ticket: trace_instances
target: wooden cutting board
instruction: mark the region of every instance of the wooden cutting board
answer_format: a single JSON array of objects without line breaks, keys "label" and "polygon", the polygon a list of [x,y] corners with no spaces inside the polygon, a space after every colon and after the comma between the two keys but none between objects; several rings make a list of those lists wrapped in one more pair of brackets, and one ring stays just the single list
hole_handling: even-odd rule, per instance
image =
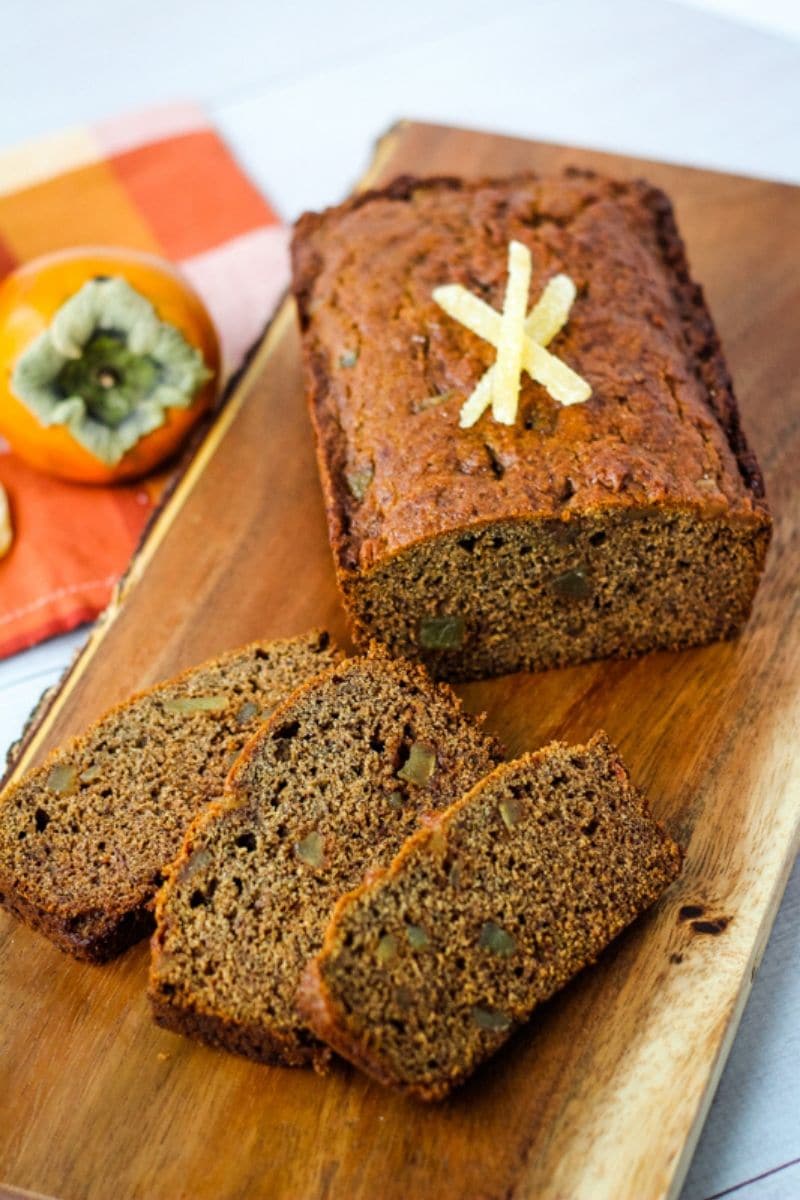
[{"label": "wooden cutting board", "polygon": [[[618,742],[659,815],[688,850],[685,873],[663,902],[555,999],[449,1102],[428,1108],[390,1094],[343,1065],[323,1080],[306,1071],[265,1068],[159,1031],[149,1020],[144,994],[146,945],[103,969],[75,963],[4,915],[0,916],[0,1176],[8,1186],[69,1200],[104,1198],[313,1198],[651,1200],[677,1194],[771,926],[796,849],[800,819],[800,638],[797,620],[800,341],[796,329],[800,192],[777,184],[427,125],[401,124],[379,144],[369,183],[403,172],[478,175],[578,163],[626,176],[644,174],[673,195],[696,275],[705,283],[736,380],[746,427],[763,464],[776,517],[776,535],[752,620],[740,641],[693,651],[494,680],[461,688],[469,708],[489,710],[489,722],[515,754],[557,736],[582,740],[601,725]],[[116,600],[57,694],[30,730],[18,771],[129,692],[234,644],[323,624],[344,637],[302,394],[293,306],[285,303],[209,436],[145,539]]]}]

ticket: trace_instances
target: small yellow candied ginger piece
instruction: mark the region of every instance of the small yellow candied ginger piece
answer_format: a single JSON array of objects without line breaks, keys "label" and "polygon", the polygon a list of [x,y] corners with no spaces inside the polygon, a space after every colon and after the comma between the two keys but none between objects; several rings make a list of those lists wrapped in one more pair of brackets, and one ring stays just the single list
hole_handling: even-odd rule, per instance
[{"label": "small yellow candied ginger piece", "polygon": [[528,337],[545,348],[561,331],[566,324],[576,295],[576,287],[571,278],[564,274],[558,274],[548,281],[540,298],[531,310],[525,321],[525,332]]},{"label": "small yellow candied ginger piece", "polygon": [[468,428],[474,425],[492,403],[493,391],[493,378],[495,369],[493,365],[483,375],[474,389],[461,408],[459,422],[460,428]]},{"label": "small yellow candied ginger piece", "polygon": [[489,305],[460,284],[450,284],[436,287],[432,294],[434,300],[443,310],[448,315],[484,340],[496,346],[500,334],[501,316]]},{"label": "small yellow candied ginger piece", "polygon": [[525,344],[525,315],[531,271],[531,255],[527,247],[516,241],[511,241],[509,246],[508,265],[508,279],[504,301],[499,338],[497,342],[497,356],[492,384],[492,410],[495,420],[504,424],[513,425],[516,418]]},{"label": "small yellow candied ginger piece", "polygon": [[525,347],[523,366],[530,376],[547,390],[550,396],[564,406],[586,401],[591,396],[591,389],[587,382],[564,363],[535,342],[528,340]]}]

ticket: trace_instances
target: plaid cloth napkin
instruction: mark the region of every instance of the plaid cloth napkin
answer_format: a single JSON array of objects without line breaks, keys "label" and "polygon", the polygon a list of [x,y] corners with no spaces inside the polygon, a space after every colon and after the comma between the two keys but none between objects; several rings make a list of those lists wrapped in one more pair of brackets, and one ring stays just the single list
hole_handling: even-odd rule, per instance
[{"label": "plaid cloth napkin", "polygon": [[[48,251],[81,244],[131,247],[173,259],[201,294],[215,322],[221,340],[225,375],[231,374],[263,328],[287,281],[286,232],[269,204],[252,185],[199,109],[191,105],[173,105],[88,127],[72,129],[0,155],[0,278],[20,263]],[[93,618],[104,608],[164,487],[166,475],[128,486],[101,488],[63,483],[25,467],[0,439],[0,481],[8,492],[15,534],[12,550],[0,563],[0,659]]]}]

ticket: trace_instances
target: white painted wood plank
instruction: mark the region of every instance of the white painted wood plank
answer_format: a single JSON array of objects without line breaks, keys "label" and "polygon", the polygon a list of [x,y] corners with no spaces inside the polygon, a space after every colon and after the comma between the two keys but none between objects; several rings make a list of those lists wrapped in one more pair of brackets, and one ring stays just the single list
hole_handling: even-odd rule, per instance
[{"label": "white painted wood plank", "polygon": [[[87,634],[88,626],[72,633],[43,642],[0,663],[0,694],[3,686],[17,683],[27,678],[63,669],[74,650],[83,643]],[[2,733],[0,735],[0,753],[3,747]]]},{"label": "white painted wood plank", "polygon": [[752,1180],[736,1188],[710,1194],[703,1200],[728,1200],[729,1196],[733,1200],[797,1200],[800,1195],[800,1162],[793,1162],[766,1175]]},{"label": "white painted wood plank", "polygon": [[19,736],[30,713],[44,690],[57,682],[86,636],[86,630],[79,630],[62,637],[50,640],[19,654],[0,664],[0,768],[4,761],[8,748]]},{"label": "white painted wood plank", "polygon": [[[685,1183],[681,1200],[702,1200],[800,1156],[799,1076],[800,1058],[800,866],[799,862],[791,877],[735,1041]],[[800,1187],[784,1196],[800,1197]]]}]

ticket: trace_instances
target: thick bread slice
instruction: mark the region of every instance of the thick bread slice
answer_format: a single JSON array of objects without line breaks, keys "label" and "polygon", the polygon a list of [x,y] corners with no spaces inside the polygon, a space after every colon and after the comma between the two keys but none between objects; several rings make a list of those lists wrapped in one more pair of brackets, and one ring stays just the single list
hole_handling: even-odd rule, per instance
[{"label": "thick bread slice", "polygon": [[294,1006],[296,986],[307,960],[320,949],[326,924],[336,900],[375,866],[388,863],[428,812],[444,809],[492,768],[500,758],[499,745],[482,732],[480,721],[462,714],[460,703],[447,685],[433,685],[423,669],[376,653],[347,661],[295,693],[249,744],[229,778],[224,799],[195,822],[157,900],[150,991],[156,1021],[165,1026],[262,1061],[323,1065],[328,1053],[301,1025]]},{"label": "thick bread slice", "polygon": [[47,760],[7,789],[0,799],[0,904],[74,956],[96,962],[108,959],[150,932],[152,900],[166,867],[176,855],[189,822],[210,799],[218,796],[233,760],[258,726],[297,686],[330,666],[340,655],[325,632],[315,631],[295,638],[249,645],[188,671],[113,708],[83,734],[53,752]]},{"label": "thick bread slice", "polygon": [[341,900],[328,927],[322,951],[306,969],[298,997],[299,1010],[313,1031],[335,1050],[379,1080],[427,1100],[442,1098],[495,1051],[530,1013],[588,963],[679,874],[681,851],[650,815],[615,749],[601,732],[584,747],[558,743],[499,767],[426,829],[410,839],[390,867]]}]

